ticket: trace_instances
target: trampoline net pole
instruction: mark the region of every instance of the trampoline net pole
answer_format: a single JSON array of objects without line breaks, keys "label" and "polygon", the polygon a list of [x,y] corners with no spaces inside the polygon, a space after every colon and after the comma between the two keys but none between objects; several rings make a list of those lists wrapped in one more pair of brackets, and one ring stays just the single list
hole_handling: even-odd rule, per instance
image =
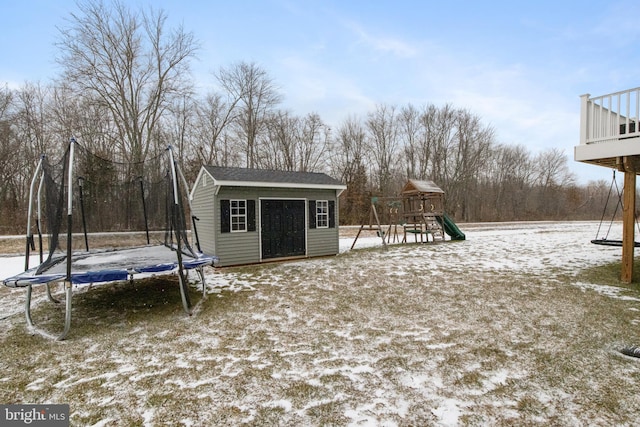
[{"label": "trampoline net pole", "polygon": [[180,202],[179,185],[176,172],[176,164],[173,155],[172,147],[169,147],[169,157],[170,161],[172,190],[173,199],[171,205],[171,222],[176,235],[176,251],[178,263],[178,269],[180,284],[181,295],[185,311],[190,314],[191,303],[188,292],[188,287],[185,276],[182,255],[182,246],[184,223],[184,218]]},{"label": "trampoline net pole", "polygon": [[25,271],[29,269],[29,265],[30,249],[32,248],[35,250],[33,239],[33,235],[31,229],[31,224],[33,204],[34,192],[35,184],[38,176],[42,168],[43,164],[43,157],[41,157],[31,182],[29,194],[28,214],[27,221],[26,247],[25,256]]},{"label": "trampoline net pole", "polygon": [[141,176],[139,177],[140,185],[140,189],[142,202],[144,221],[145,230],[146,234],[146,238],[147,244],[150,244],[149,230],[148,221],[147,211],[145,199],[145,194],[143,181],[143,177]]},{"label": "trampoline net pole", "polygon": [[43,173],[40,178],[40,181],[37,198],[37,208],[36,225],[38,234],[39,242],[39,261],[41,265],[43,261],[43,247],[42,230],[41,226],[42,222],[42,216],[41,218],[42,212],[41,206],[42,198],[42,191],[44,186],[45,178]]},{"label": "trampoline net pole", "polygon": [[78,181],[79,197],[81,214],[83,229],[84,238],[86,251],[89,252],[88,236],[87,231],[86,218],[84,206],[83,188],[84,178],[82,177],[78,177]]},{"label": "trampoline net pole", "polygon": [[67,253],[66,266],[67,280],[70,284],[71,280],[72,249],[72,226],[73,222],[72,218],[73,198],[73,167],[75,147],[75,139],[71,138],[69,145],[69,154],[67,170],[68,174],[67,185],[68,185],[67,200]]}]

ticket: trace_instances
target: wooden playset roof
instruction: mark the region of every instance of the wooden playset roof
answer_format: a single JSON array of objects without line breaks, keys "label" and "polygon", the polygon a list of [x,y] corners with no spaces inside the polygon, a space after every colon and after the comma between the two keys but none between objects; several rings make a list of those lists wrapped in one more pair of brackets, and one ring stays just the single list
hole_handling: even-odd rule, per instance
[{"label": "wooden playset roof", "polygon": [[444,194],[444,191],[439,187],[432,181],[428,180],[419,180],[409,179],[403,188],[401,193],[404,195],[412,194],[427,193],[435,193]]}]

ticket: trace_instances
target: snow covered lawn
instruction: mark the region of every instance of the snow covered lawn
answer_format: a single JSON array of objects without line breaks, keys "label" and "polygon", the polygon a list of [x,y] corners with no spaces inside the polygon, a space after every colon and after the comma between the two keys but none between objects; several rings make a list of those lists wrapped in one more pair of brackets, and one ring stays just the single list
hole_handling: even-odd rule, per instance
[{"label": "snow covered lawn", "polygon": [[[598,222],[459,224],[468,240],[459,242],[381,246],[379,237],[359,238],[355,251],[349,251],[353,238],[341,239],[341,254],[335,257],[207,271],[207,297],[202,299],[194,286],[195,314],[190,318],[183,314],[175,278],[77,289],[74,295],[73,325],[67,341],[55,342],[28,333],[22,311],[25,291],[0,288],[0,403],[69,403],[74,425],[345,425],[362,426],[441,425],[633,425],[640,417],[640,359],[624,356],[617,350],[629,344],[640,345],[640,292],[637,286],[625,287],[593,272],[595,267],[619,261],[621,249],[591,245]],[[34,316],[49,329],[61,328],[62,311],[46,301],[39,287]],[[0,274],[8,276],[22,269],[23,258],[0,257]],[[610,238],[621,231],[616,224]]]}]

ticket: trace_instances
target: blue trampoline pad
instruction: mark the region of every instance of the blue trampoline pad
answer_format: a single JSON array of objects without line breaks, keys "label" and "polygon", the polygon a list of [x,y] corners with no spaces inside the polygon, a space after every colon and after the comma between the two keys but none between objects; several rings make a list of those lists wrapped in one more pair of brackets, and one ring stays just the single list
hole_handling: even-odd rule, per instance
[{"label": "blue trampoline pad", "polygon": [[[130,276],[143,273],[156,273],[169,272],[178,268],[177,252],[166,246],[146,246],[137,248],[120,250],[108,250],[93,252],[79,252],[73,254],[71,268],[71,283],[78,284],[96,283],[127,280]],[[11,287],[24,287],[29,285],[49,283],[66,279],[66,262],[61,261],[40,274],[36,274],[38,267],[32,268],[22,273],[3,280],[4,285]],[[193,269],[208,265],[213,265],[218,261],[218,257],[201,254],[197,254],[195,258],[183,253],[182,258],[184,269]]]}]

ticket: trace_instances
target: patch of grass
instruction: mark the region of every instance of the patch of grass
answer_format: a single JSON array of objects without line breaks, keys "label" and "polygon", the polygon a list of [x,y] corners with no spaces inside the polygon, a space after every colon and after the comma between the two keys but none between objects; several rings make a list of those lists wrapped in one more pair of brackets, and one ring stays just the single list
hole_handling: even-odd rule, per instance
[{"label": "patch of grass", "polygon": [[512,398],[513,390],[517,388],[519,384],[519,380],[513,379],[511,378],[506,380],[502,383],[497,384],[489,393],[490,396],[496,396],[497,399]]},{"label": "patch of grass", "polygon": [[285,409],[283,407],[275,405],[276,406],[260,406],[257,410],[255,416],[253,420],[247,423],[248,426],[274,426],[279,425],[280,421],[285,413]]},{"label": "patch of grass", "polygon": [[329,374],[322,374],[319,379],[323,384],[331,385],[336,388],[342,388],[351,382],[349,378],[340,373],[333,373]]},{"label": "patch of grass", "polygon": [[299,407],[304,406],[304,404],[311,400],[319,400],[326,396],[325,390],[321,387],[312,385],[305,381],[297,380],[288,385],[283,391],[285,396],[293,402],[295,406]]},{"label": "patch of grass", "polygon": [[477,357],[477,359],[483,362],[491,361],[491,365],[483,364],[483,368],[488,369],[495,369],[505,364],[508,359],[508,357],[504,350],[491,346],[480,346],[482,347],[477,347],[472,350],[473,355]]},{"label": "patch of grass", "polygon": [[605,412],[603,411],[609,412],[613,414],[620,414],[621,409],[620,394],[621,390],[617,387],[612,387],[607,385],[603,387],[598,387],[597,392],[593,399],[596,408],[600,408],[600,411]]},{"label": "patch of grass", "polygon": [[621,263],[619,262],[608,263],[584,269],[580,271],[575,275],[575,279],[585,282],[618,287],[640,291],[640,259],[636,258],[634,261],[632,283],[630,284],[625,283],[620,280],[621,274]]},{"label": "patch of grass", "polygon": [[545,410],[545,405],[542,403],[535,397],[529,394],[524,394],[526,395],[520,397],[517,401],[517,406],[518,411],[522,413],[527,415],[538,416],[542,414]]},{"label": "patch of grass", "polygon": [[311,407],[306,410],[306,414],[316,421],[317,424],[331,426],[346,425],[349,420],[344,414],[344,404],[337,401],[332,401],[330,402],[322,403]]},{"label": "patch of grass", "polygon": [[475,370],[464,373],[453,383],[458,386],[473,387],[481,387],[483,384],[484,376],[480,371]]},{"label": "patch of grass", "polygon": [[89,413],[73,414],[72,418],[74,423],[77,423],[77,425],[94,425],[98,423],[103,420],[108,419],[102,411],[92,411]]},{"label": "patch of grass", "polygon": [[409,365],[406,357],[402,356],[387,356],[378,360],[374,365],[376,368],[386,372],[387,371],[395,372],[399,370],[409,370]]}]

